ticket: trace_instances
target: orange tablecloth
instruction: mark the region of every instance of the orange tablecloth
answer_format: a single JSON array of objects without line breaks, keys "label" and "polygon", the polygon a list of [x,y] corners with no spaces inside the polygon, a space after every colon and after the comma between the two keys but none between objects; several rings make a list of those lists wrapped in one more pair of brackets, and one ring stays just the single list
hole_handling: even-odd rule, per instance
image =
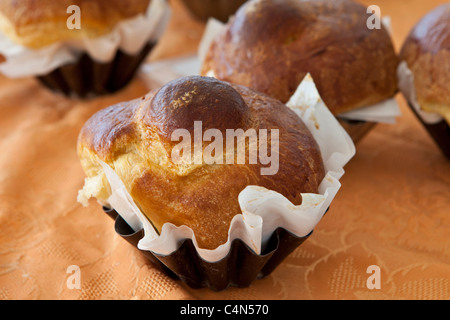
[{"label": "orange tablecloth", "polygon": [[[408,108],[401,96],[396,96],[403,114],[395,125],[378,125],[357,147],[357,154],[346,167],[341,188],[327,215],[321,220],[311,237],[285,260],[271,275],[243,289],[231,288],[221,292],[213,292],[207,289],[194,290],[156,270],[137,250],[115,234],[112,222],[95,203],[85,208],[76,202],[77,191],[82,187],[84,177],[76,153],[76,139],[81,126],[96,111],[117,102],[132,99],[145,94],[148,89],[139,78],[120,93],[87,101],[72,100],[53,94],[40,86],[35,79],[12,80],[0,77],[0,245],[0,299],[450,299],[450,165]],[[150,58],[154,60],[195,52],[205,24],[193,20],[178,2],[172,1],[173,13],[169,28]],[[370,0],[363,3],[379,5],[383,16],[391,16],[395,44],[398,48],[414,23],[426,12],[444,1],[424,0]],[[379,289],[368,289],[366,282],[370,275],[366,269],[372,265],[378,266],[381,273]],[[80,288],[71,289],[66,285],[71,274],[67,268],[72,265],[80,266]]]}]

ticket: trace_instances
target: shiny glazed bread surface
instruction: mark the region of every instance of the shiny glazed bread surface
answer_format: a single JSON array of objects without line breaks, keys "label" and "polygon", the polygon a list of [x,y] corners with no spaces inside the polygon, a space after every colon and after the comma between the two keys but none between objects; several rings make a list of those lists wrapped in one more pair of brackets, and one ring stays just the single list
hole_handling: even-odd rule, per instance
[{"label": "shiny glazed bread surface", "polygon": [[389,35],[382,23],[380,29],[370,30],[367,26],[368,15],[365,7],[349,0],[259,0],[248,2],[241,7],[234,18],[229,21],[224,31],[215,39],[207,52],[201,74],[206,75],[213,75],[219,79],[243,85],[265,93],[284,102],[288,100],[307,73],[311,74],[324,101],[332,112],[336,114],[377,103],[393,96],[397,89],[396,73],[397,57]]},{"label": "shiny glazed bread surface", "polygon": [[[98,161],[103,161],[113,168],[123,182],[136,203],[159,232],[165,222],[170,222],[178,226],[185,225],[192,228],[200,247],[212,249],[227,241],[231,219],[241,212],[237,196],[247,185],[257,185],[279,192],[295,204],[301,204],[301,193],[317,193],[319,185],[324,177],[323,163],[318,145],[300,118],[292,111],[279,101],[239,85],[233,85],[208,77],[192,76],[172,81],[156,92],[152,92],[140,99],[115,105],[98,112],[85,124],[79,136],[78,149],[81,162],[87,176],[86,183],[80,194],[82,199],[93,197],[105,202],[110,194],[109,185]],[[227,130],[267,129],[269,136],[273,129],[279,129],[278,155],[280,160],[277,173],[270,175],[261,175],[261,168],[267,166],[261,161],[251,164],[249,160],[252,148],[246,139],[247,160],[242,164],[225,162],[221,163],[180,163],[173,161],[172,150],[180,141],[173,141],[172,134],[176,129],[184,129],[194,137],[195,131],[194,121],[201,121],[203,132],[209,129],[217,129],[225,138]],[[231,152],[237,152],[237,147],[233,150],[224,148],[223,160]],[[211,142],[203,140],[201,146],[203,153]],[[274,142],[267,138],[268,151]]]}]

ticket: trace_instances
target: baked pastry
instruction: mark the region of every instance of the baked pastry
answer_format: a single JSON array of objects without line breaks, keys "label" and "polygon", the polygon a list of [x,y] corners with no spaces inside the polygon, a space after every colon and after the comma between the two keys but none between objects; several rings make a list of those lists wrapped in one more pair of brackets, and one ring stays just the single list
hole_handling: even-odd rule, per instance
[{"label": "baked pastry", "polygon": [[242,4],[248,0],[182,0],[183,3],[196,19],[203,21],[207,21],[211,17],[224,22],[228,20],[231,15],[233,15]]},{"label": "baked pastry", "polygon": [[[412,77],[411,85],[403,83],[399,85],[412,110],[428,131],[446,156],[450,159],[450,74],[450,2],[439,6],[422,17],[413,28],[404,42],[400,52],[399,76],[404,80],[406,75],[405,66]],[[412,87],[414,94],[410,93],[408,86]]]},{"label": "baked pastry", "polygon": [[[79,202],[86,204],[89,198],[94,197],[105,205],[111,192],[100,162],[108,164],[119,176],[136,204],[160,233],[163,223],[170,222],[178,226],[186,225],[193,230],[200,248],[213,249],[226,242],[231,219],[242,212],[238,200],[239,193],[248,185],[258,185],[280,193],[297,206],[302,203],[301,193],[317,193],[324,176],[324,165],[317,143],[300,118],[280,101],[242,86],[228,83],[210,77],[190,76],[171,81],[156,92],[152,92],[139,99],[115,105],[100,111],[87,121],[80,133],[78,143],[78,152],[82,166],[87,176],[84,187],[79,194]],[[227,129],[247,131],[252,128],[257,132],[278,130],[278,142],[258,136],[259,142],[267,143],[270,150],[276,144],[279,168],[268,175],[261,174],[261,168],[267,166],[259,158],[257,162],[248,161],[252,150],[249,140],[245,139],[246,162],[228,161],[230,155],[236,156],[239,148],[227,149],[220,155],[224,162],[206,163],[205,152],[211,142],[202,141],[201,149],[204,158],[199,162],[174,162],[173,150],[180,143],[174,141],[173,135],[178,128],[195,136],[195,121],[201,121],[203,132],[213,128],[226,137]]]},{"label": "baked pastry", "polygon": [[[22,0],[19,2],[12,0],[8,0],[0,2],[0,27],[3,33],[9,36],[12,41],[30,48],[41,48],[55,42],[73,39],[88,38],[95,38],[109,33],[118,22],[145,12],[149,4],[150,0],[129,0],[125,1],[113,0],[107,2],[103,1],[77,0],[62,0],[58,1],[42,0],[38,2],[31,0]],[[69,15],[66,10],[72,5],[78,5],[82,14],[82,28],[74,32],[66,26]]]},{"label": "baked pastry", "polygon": [[[7,45],[0,49],[7,61],[0,69],[6,76],[15,77],[34,75],[50,88],[68,95],[73,94],[80,96],[113,92],[123,88],[133,77],[136,70],[156,43],[167,21],[168,6],[164,0],[114,0],[110,1],[94,0],[69,0],[55,1],[45,0],[37,2],[30,0],[18,1],[6,0],[0,2],[0,40]],[[33,61],[33,71],[27,70],[29,62]]]},{"label": "baked pastry", "polygon": [[426,15],[417,23],[408,36],[401,49],[400,56],[400,61],[405,61],[412,72],[414,76],[414,86],[418,102],[422,110],[441,114],[450,125],[450,19],[450,2],[437,7]]},{"label": "baked pastry", "polygon": [[213,41],[205,56],[201,71],[201,75],[210,75],[222,80],[243,85],[267,94],[284,102],[288,100],[306,74],[310,73],[325,103],[334,115],[375,104],[394,96],[397,90],[396,69],[398,60],[390,37],[383,25],[378,29],[368,29],[367,24],[368,15],[364,6],[349,0],[337,0],[333,1],[321,0],[257,0],[245,3],[227,24],[224,31]]}]

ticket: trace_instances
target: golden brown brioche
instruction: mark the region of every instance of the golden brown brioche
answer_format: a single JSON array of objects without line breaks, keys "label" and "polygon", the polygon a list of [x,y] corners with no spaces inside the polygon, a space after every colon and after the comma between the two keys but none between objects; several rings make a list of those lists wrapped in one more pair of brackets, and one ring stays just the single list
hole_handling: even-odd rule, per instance
[{"label": "golden brown brioche", "polygon": [[450,125],[450,2],[437,7],[422,18],[411,31],[401,48],[400,59],[406,62],[414,77],[414,85],[418,102],[424,111],[441,113]]},{"label": "golden brown brioche", "polygon": [[228,23],[224,31],[213,41],[205,58],[201,74],[206,75],[213,75],[219,79],[246,86],[286,102],[294,92],[307,72],[311,74],[325,103],[334,115],[347,111],[377,103],[393,96],[397,89],[396,73],[397,59],[389,34],[383,26],[379,29],[369,30],[367,26],[368,15],[364,6],[348,0],[258,0],[245,3]]},{"label": "golden brown brioche", "polygon": [[[119,22],[145,12],[151,0],[56,0],[58,1],[51,0],[2,0],[0,3],[0,31],[16,43],[32,48],[39,48],[60,41],[82,38],[93,38],[101,36],[111,32],[115,25]],[[67,13],[67,8],[72,5],[76,5],[80,8],[81,16],[81,30],[69,29],[66,22],[72,13]]]},{"label": "golden brown brioche", "polygon": [[[111,166],[122,180],[137,205],[159,232],[165,222],[170,222],[178,226],[185,225],[193,229],[200,247],[212,249],[226,242],[231,219],[241,212],[237,196],[247,185],[257,185],[279,192],[295,204],[301,204],[301,193],[318,192],[318,187],[324,177],[324,169],[320,151],[313,137],[300,118],[291,110],[279,101],[239,85],[233,85],[208,77],[192,76],[171,81],[157,92],[151,92],[141,99],[112,106],[99,112],[89,119],[80,132],[78,147],[79,156],[87,177],[84,189],[80,191],[80,199],[94,197],[102,202],[106,201],[110,193],[109,187],[99,163],[100,160]],[[203,132],[208,129],[218,129],[225,138],[227,129],[267,129],[268,136],[273,129],[279,129],[279,169],[274,175],[261,175],[262,162],[251,164],[247,161],[242,164],[208,164],[204,161],[198,164],[188,163],[176,164],[171,157],[173,148],[180,141],[172,141],[171,136],[175,129],[186,129],[194,136],[194,121],[202,121]],[[203,143],[203,150],[211,142]]]}]

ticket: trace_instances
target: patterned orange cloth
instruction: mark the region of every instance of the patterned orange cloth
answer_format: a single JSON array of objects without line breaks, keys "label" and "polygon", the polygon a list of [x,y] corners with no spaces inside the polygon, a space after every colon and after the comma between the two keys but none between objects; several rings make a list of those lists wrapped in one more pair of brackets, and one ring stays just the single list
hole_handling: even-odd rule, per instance
[{"label": "patterned orange cloth", "polygon": [[[409,109],[401,95],[396,96],[403,114],[394,125],[377,125],[357,147],[357,154],[346,167],[341,188],[327,215],[320,222],[312,235],[269,276],[244,289],[232,288],[219,292],[203,289],[192,289],[160,272],[133,247],[115,234],[112,222],[95,202],[86,209],[76,202],[77,191],[83,186],[84,177],[76,152],[76,140],[82,125],[96,111],[120,101],[130,100],[146,93],[148,89],[139,78],[119,93],[86,101],[71,100],[51,93],[33,79],[12,80],[0,77],[0,236],[0,299],[450,299],[450,165]],[[169,28],[151,58],[155,60],[196,51],[204,27],[202,23],[193,20],[177,1],[172,1],[173,13]],[[363,1],[365,5],[379,5],[382,15],[391,17],[395,44],[398,48],[414,23],[425,13],[444,1],[401,0]],[[71,287],[71,266],[79,266],[79,287]],[[372,272],[370,266],[379,269],[378,288],[370,288]]]}]

